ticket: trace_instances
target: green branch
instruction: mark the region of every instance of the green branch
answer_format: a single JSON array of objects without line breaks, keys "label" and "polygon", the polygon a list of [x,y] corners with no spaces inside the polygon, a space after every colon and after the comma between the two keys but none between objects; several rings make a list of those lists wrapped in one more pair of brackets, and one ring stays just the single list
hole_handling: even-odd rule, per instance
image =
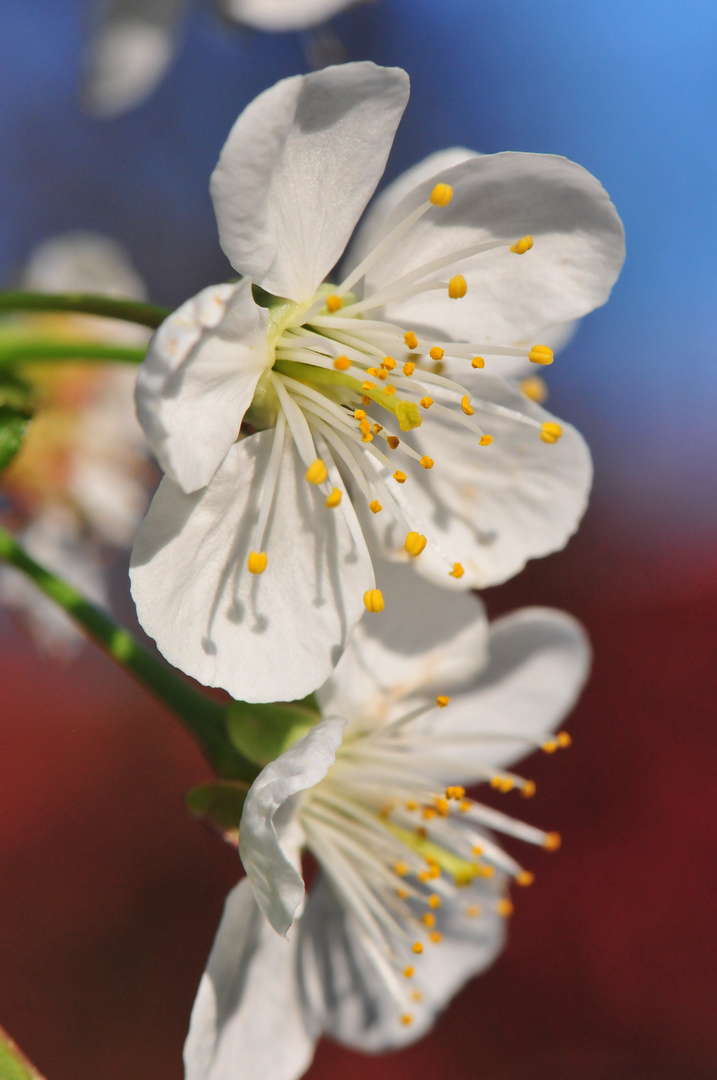
[{"label": "green branch", "polygon": [[116,624],[112,618],[89,602],[73,587],[43,567],[28,555],[9,532],[0,527],[0,559],[23,573],[47,596],[61,607],[83,631],[117,663],[154,694],[177,715],[198,741],[206,757],[221,776],[252,781],[259,770],[240,750],[230,735],[227,720],[230,715],[233,725],[243,715],[252,718],[260,716],[269,706],[251,706],[235,701],[227,708],[196,692],[169,668],[146,651],[131,634]]},{"label": "green branch", "polygon": [[136,365],[142,362],[146,353],[146,347],[126,347],[87,342],[58,342],[53,339],[41,338],[28,338],[5,341],[0,337],[0,367],[29,362],[78,361],[127,363]]},{"label": "green branch", "polygon": [[134,323],[155,329],[171,314],[172,309],[133,300],[120,299],[81,293],[60,293],[56,294],[14,291],[0,293],[0,312],[34,311],[39,312],[63,311],[112,318]]}]

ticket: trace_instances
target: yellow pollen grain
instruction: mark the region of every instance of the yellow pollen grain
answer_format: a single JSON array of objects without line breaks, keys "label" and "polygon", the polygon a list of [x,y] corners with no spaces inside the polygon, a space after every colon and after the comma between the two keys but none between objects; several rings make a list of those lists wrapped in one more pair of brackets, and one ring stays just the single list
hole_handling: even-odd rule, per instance
[{"label": "yellow pollen grain", "polygon": [[519,385],[522,392],[528,399],[540,404],[546,402],[548,395],[548,391],[545,383],[539,376],[532,376],[522,380]]},{"label": "yellow pollen grain", "polygon": [[403,971],[404,977],[408,978],[412,978],[415,973],[415,969],[412,965],[408,965]]},{"label": "yellow pollen grain", "polygon": [[321,484],[327,479],[328,473],[326,466],[322,460],[317,458],[307,469],[305,473],[305,478],[307,482],[317,485]]},{"label": "yellow pollen grain", "polygon": [[557,750],[558,746],[557,742],[554,740],[549,740],[542,745],[543,752],[550,754],[554,753]]},{"label": "yellow pollen grain", "polygon": [[403,1013],[400,1018],[402,1025],[406,1026],[410,1026],[413,1022],[413,1016],[407,1013]]},{"label": "yellow pollen grain", "polygon": [[433,931],[428,935],[432,943],[437,944],[441,943],[443,939],[443,935],[437,931]]},{"label": "yellow pollen grain", "polygon": [[546,422],[541,425],[540,437],[543,442],[550,444],[556,443],[563,433],[562,426],[554,422]]},{"label": "yellow pollen grain", "polygon": [[485,367],[485,361],[483,357],[479,356],[475,356],[471,361],[471,366],[475,369],[481,369]]},{"label": "yellow pollen grain", "polygon": [[526,235],[518,240],[514,245],[510,246],[510,251],[517,254],[521,255],[530,250],[533,246],[533,237]]},{"label": "yellow pollen grain", "polygon": [[529,362],[545,366],[552,364],[554,360],[554,354],[552,349],[547,346],[538,344],[533,346],[530,351],[528,356]]},{"label": "yellow pollen grain", "polygon": [[407,863],[402,861],[400,861],[394,864],[394,869],[395,873],[402,877],[404,877],[408,875],[410,869]]},{"label": "yellow pollen grain", "polygon": [[345,371],[351,366],[351,362],[349,358],[342,355],[343,356],[336,357],[333,362],[334,369],[341,371]]},{"label": "yellow pollen grain", "polygon": [[451,185],[444,183],[439,183],[434,186],[430,196],[430,202],[434,205],[440,207],[445,207],[451,202],[453,195],[453,190]]},{"label": "yellow pollen grain", "polygon": [[418,346],[418,341],[417,337],[415,333],[411,331],[404,333],[404,340],[406,345],[409,350],[415,350]]},{"label": "yellow pollen grain", "polygon": [[472,407],[468,396],[464,395],[461,399],[461,407],[464,413],[469,416],[474,415],[474,411],[475,411]]},{"label": "yellow pollen grain", "polygon": [[453,576],[454,578],[459,579],[464,575],[464,569],[460,563],[456,562],[453,566],[453,569],[449,572],[449,576]]},{"label": "yellow pollen grain", "polygon": [[[362,390],[367,391],[375,389],[375,383],[369,381],[365,381],[362,385]],[[369,402],[363,402],[366,404]],[[369,400],[370,402],[370,397]]]},{"label": "yellow pollen grain", "polygon": [[479,440],[479,446],[486,446],[490,445],[493,441],[493,437],[488,434],[483,434]]},{"label": "yellow pollen grain", "polygon": [[361,400],[363,405],[366,406],[370,405],[372,399],[364,394]]},{"label": "yellow pollen grain", "polygon": [[502,917],[507,918],[513,915],[514,907],[509,898],[501,898],[497,903],[496,907],[497,913]]},{"label": "yellow pollen grain", "polygon": [[427,541],[425,536],[414,531],[410,531],[405,538],[404,548],[409,555],[416,558],[425,549]]},{"label": "yellow pollen grain", "polygon": [[468,906],[465,910],[465,915],[470,918],[474,918],[478,917],[481,913],[481,909],[480,905],[475,904]]},{"label": "yellow pollen grain", "polygon": [[398,446],[400,441],[398,437],[394,436],[388,436],[386,441],[388,445],[391,449],[396,449]]},{"label": "yellow pollen grain", "polygon": [[396,387],[392,385],[387,385],[384,389],[384,394],[390,396],[396,393]]},{"label": "yellow pollen grain", "polygon": [[460,813],[467,813],[471,808],[472,803],[470,799],[465,799],[460,803],[459,808]]},{"label": "yellow pollen grain", "polygon": [[478,856],[482,855],[483,853],[483,848],[477,845],[472,847],[472,851],[473,855]]},{"label": "yellow pollen grain", "polygon": [[556,739],[558,745],[562,748],[567,748],[572,745],[572,738],[566,731],[562,731],[557,734]]},{"label": "yellow pollen grain", "polygon": [[405,376],[410,376],[414,373],[415,369],[415,362],[411,361],[407,361],[402,367],[402,371]]},{"label": "yellow pollen grain", "polygon": [[410,811],[414,811],[418,809],[418,803],[414,800],[406,800],[404,804],[406,809]]},{"label": "yellow pollen grain", "polygon": [[433,459],[426,455],[423,455],[420,460],[421,466],[425,469],[430,469],[433,467],[434,463]]},{"label": "yellow pollen grain", "polygon": [[247,561],[247,567],[250,573],[257,575],[263,573],[266,568],[268,559],[266,552],[251,552]]},{"label": "yellow pollen grain", "polygon": [[450,810],[449,802],[446,798],[439,796],[434,799],[434,803],[438,814],[443,817],[449,816]]},{"label": "yellow pollen grain", "polygon": [[520,886],[527,887],[534,883],[535,877],[532,872],[523,870],[516,877],[516,883]]},{"label": "yellow pollen grain", "polygon": [[425,397],[421,398],[419,403],[422,408],[427,409],[433,404],[433,399],[428,396],[423,396]]},{"label": "yellow pollen grain", "polygon": [[444,355],[444,351],[440,346],[435,346],[430,349],[429,354],[434,361],[438,361],[442,359]]},{"label": "yellow pollen grain", "polygon": [[382,510],[382,507],[378,500],[374,500],[369,503],[369,508],[372,513],[376,514]]},{"label": "yellow pollen grain", "polygon": [[374,422],[372,426],[373,433],[374,435],[378,435],[383,429],[382,425],[376,422]]},{"label": "yellow pollen grain", "polygon": [[448,285],[448,298],[455,299],[463,298],[466,294],[467,290],[467,284],[465,278],[459,274],[450,278]]},{"label": "yellow pollen grain", "polygon": [[408,891],[402,888],[396,890],[397,895],[400,899],[404,901],[408,899],[409,895]]},{"label": "yellow pollen grain", "polygon": [[536,787],[535,782],[531,780],[528,780],[523,783],[521,790],[521,795],[526,798],[530,798],[534,796],[536,792]]},{"label": "yellow pollen grain", "polygon": [[438,815],[438,811],[433,807],[428,806],[423,807],[422,816],[424,820],[432,820]]},{"label": "yellow pollen grain", "polygon": [[402,484],[406,481],[407,477],[401,470],[397,470],[393,475],[393,477],[398,483]]},{"label": "yellow pollen grain", "polygon": [[423,827],[417,827],[415,830],[416,836],[420,839],[426,839],[428,834],[427,835],[427,830]]},{"label": "yellow pollen grain", "polygon": [[444,708],[449,704],[450,698],[449,696],[441,695],[436,698],[436,703],[439,708]]},{"label": "yellow pollen grain", "polygon": [[417,875],[419,883],[426,883],[430,878],[430,871],[422,871]]},{"label": "yellow pollen grain", "polygon": [[441,899],[439,895],[434,893],[429,896],[428,900],[428,904],[431,909],[436,909],[440,908],[441,904]]},{"label": "yellow pollen grain", "polygon": [[365,592],[363,597],[366,610],[371,613],[381,613],[384,609],[384,599],[380,589],[370,589]]},{"label": "yellow pollen grain", "polygon": [[326,299],[326,306],[329,312],[333,313],[341,309],[343,302],[341,297],[336,294],[333,294]]},{"label": "yellow pollen grain", "polygon": [[423,1001],[423,995],[421,991],[415,990],[411,992],[411,1000],[417,1003]]},{"label": "yellow pollen grain", "polygon": [[389,356],[386,356],[381,363],[381,367],[388,371],[392,371],[396,366],[396,360]]},{"label": "yellow pollen grain", "polygon": [[436,866],[432,866],[428,872],[428,880],[434,880],[440,876],[441,871],[439,866],[435,865]]},{"label": "yellow pollen grain", "polygon": [[465,795],[465,788],[460,785],[446,787],[445,793],[447,799],[461,800]]},{"label": "yellow pollen grain", "polygon": [[342,495],[341,489],[333,488],[332,492],[327,497],[325,501],[325,506],[329,508],[334,508],[338,506],[341,501]]},{"label": "yellow pollen grain", "polygon": [[423,950],[423,944],[419,941],[417,941],[413,944],[412,949],[413,953],[418,955],[422,954]]},{"label": "yellow pollen grain", "polygon": [[355,419],[358,421],[363,421],[367,419],[367,413],[362,409],[356,409],[353,414]]},{"label": "yellow pollen grain", "polygon": [[429,912],[426,912],[421,915],[421,920],[423,924],[426,928],[431,929],[435,926],[436,922],[436,916]]},{"label": "yellow pollen grain", "polygon": [[546,836],[543,842],[544,849],[551,852],[559,849],[561,845],[562,841],[560,834],[556,832],[549,832]]}]

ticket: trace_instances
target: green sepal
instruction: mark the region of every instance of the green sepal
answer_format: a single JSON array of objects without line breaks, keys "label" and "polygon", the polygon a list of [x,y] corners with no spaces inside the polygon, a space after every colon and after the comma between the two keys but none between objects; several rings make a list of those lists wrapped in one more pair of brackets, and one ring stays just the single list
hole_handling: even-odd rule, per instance
[{"label": "green sepal", "polygon": [[32,414],[27,410],[17,408],[11,405],[0,404],[0,470],[6,468],[18,452],[22,445],[29,428]]},{"label": "green sepal", "polygon": [[1,1027],[0,1030],[0,1080],[42,1080],[41,1074],[25,1057],[14,1042]]},{"label": "green sepal", "polygon": [[226,716],[226,726],[231,742],[250,761],[263,766],[274,760],[300,738],[309,732],[321,718],[319,711],[302,703],[262,705],[248,705],[242,702],[235,702],[228,706]]},{"label": "green sepal", "polygon": [[186,806],[193,817],[208,823],[218,830],[228,841],[236,843],[238,839],[238,830],[245,799],[250,787],[249,782],[222,780],[217,780],[192,788],[185,797]]}]

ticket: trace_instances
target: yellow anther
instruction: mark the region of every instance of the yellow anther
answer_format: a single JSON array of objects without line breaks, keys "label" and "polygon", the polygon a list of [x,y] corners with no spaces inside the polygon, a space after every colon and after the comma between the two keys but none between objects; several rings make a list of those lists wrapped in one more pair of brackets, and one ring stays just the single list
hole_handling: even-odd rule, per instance
[{"label": "yellow anther", "polygon": [[491,865],[484,865],[476,868],[476,874],[480,877],[486,879],[492,878],[495,874],[495,867]]},{"label": "yellow anther", "polygon": [[478,917],[481,913],[482,910],[480,905],[475,904],[468,906],[465,910],[465,914],[467,917],[474,918]]},{"label": "yellow anther", "polygon": [[472,368],[477,369],[481,369],[485,367],[485,361],[483,357],[479,356],[475,356],[471,361]]},{"label": "yellow anther", "polygon": [[382,510],[382,507],[378,500],[374,500],[369,503],[369,508],[372,513],[376,514]]},{"label": "yellow anther", "polygon": [[320,485],[327,479],[328,473],[326,466],[322,460],[317,458],[307,469],[305,473],[305,478],[308,482],[316,485]]},{"label": "yellow anther", "polygon": [[530,250],[533,246],[533,239],[531,236],[527,235],[517,241],[514,245],[510,246],[510,251],[517,254],[521,255]]},{"label": "yellow anther", "polygon": [[439,361],[443,359],[444,354],[444,350],[437,346],[435,346],[430,349],[429,354],[431,358],[435,361]]},{"label": "yellow anther", "polygon": [[438,894],[434,893],[429,896],[428,901],[427,901],[430,908],[434,910],[440,908],[442,902],[441,898]]},{"label": "yellow anther", "polygon": [[546,366],[552,364],[554,359],[553,350],[547,346],[543,345],[534,345],[531,349],[528,356],[529,361],[533,363]]},{"label": "yellow anther", "polygon": [[439,877],[441,872],[440,866],[434,865],[430,867],[427,876],[429,880],[433,880]]},{"label": "yellow anther", "polygon": [[381,613],[384,609],[384,599],[380,589],[375,588],[366,591],[363,598],[366,610],[372,613]]},{"label": "yellow anther", "polygon": [[411,331],[404,333],[404,340],[406,345],[409,350],[415,350],[418,346],[418,341],[417,337],[415,333]]},{"label": "yellow anther", "polygon": [[378,375],[378,370],[374,367],[369,367],[366,369],[366,373],[374,377]]},{"label": "yellow anther", "polygon": [[425,469],[430,469],[433,467],[434,463],[433,459],[426,455],[423,455],[420,460],[421,466]]},{"label": "yellow anther", "polygon": [[485,434],[480,437],[479,442],[479,446],[485,446],[489,445],[493,442],[493,438],[490,434]]},{"label": "yellow anther", "polygon": [[[362,385],[362,390],[367,391],[375,389],[375,383],[369,381],[365,381]],[[370,397],[369,400],[370,402]]]},{"label": "yellow anther", "polygon": [[519,873],[516,877],[516,883],[520,886],[525,887],[529,886],[534,882],[535,878],[534,874],[532,872],[524,870]]},{"label": "yellow anther", "polygon": [[432,943],[437,944],[441,943],[443,939],[443,935],[437,931],[433,931],[428,935]]},{"label": "yellow anther", "polygon": [[356,409],[353,414],[355,419],[358,421],[363,421],[367,419],[367,413],[362,409]]},{"label": "yellow anther", "polygon": [[465,799],[461,801],[458,809],[462,813],[466,813],[470,810],[472,805],[471,800]]},{"label": "yellow anther", "polygon": [[449,298],[454,299],[462,298],[466,295],[467,289],[467,284],[465,278],[459,274],[450,278],[448,286],[448,294]]},{"label": "yellow anther", "polygon": [[359,421],[359,428],[363,434],[371,431],[371,423],[365,418]]},{"label": "yellow anther", "polygon": [[382,368],[380,368],[375,371],[376,377],[380,380],[385,380],[388,376],[388,372]]},{"label": "yellow anther", "polygon": [[429,912],[424,912],[421,917],[421,921],[426,928],[431,929],[435,926],[436,922],[436,916]]},{"label": "yellow anther", "polygon": [[469,416],[474,414],[474,410],[472,407],[468,396],[464,395],[461,399],[461,407],[464,413]]},{"label": "yellow anther", "polygon": [[433,189],[430,196],[430,202],[434,205],[440,207],[445,207],[451,202],[453,195],[453,189],[449,184],[443,183],[437,183]]},{"label": "yellow anther", "polygon": [[409,895],[408,891],[402,888],[396,890],[397,897],[404,901],[408,899]]},{"label": "yellow anther", "polygon": [[445,793],[446,797],[450,799],[461,800],[465,795],[465,788],[460,785],[446,787]]},{"label": "yellow anther", "polygon": [[422,992],[418,990],[411,991],[411,1000],[417,1003],[423,1001],[423,996]]},{"label": "yellow anther", "polygon": [[400,861],[394,864],[394,869],[395,873],[402,877],[408,876],[410,870],[409,866],[405,861]]},{"label": "yellow anther", "polygon": [[389,817],[393,809],[393,805],[389,804],[382,807],[378,812],[378,816],[383,820],[387,820]]},{"label": "yellow anther", "polygon": [[418,408],[414,402],[400,401],[396,404],[395,412],[401,431],[409,431],[422,425],[422,419],[419,413]]},{"label": "yellow anther", "polygon": [[550,754],[554,753],[557,749],[558,745],[557,741],[553,740],[549,740],[542,744],[542,748],[543,752]]},{"label": "yellow anther", "polygon": [[503,917],[506,918],[510,917],[513,913],[514,907],[509,898],[505,897],[500,899],[497,903],[496,908],[498,914]]},{"label": "yellow anther", "polygon": [[536,786],[533,780],[528,780],[523,783],[521,790],[521,795],[526,798],[529,798],[534,796],[536,792]]},{"label": "yellow anther", "polygon": [[372,426],[373,434],[376,435],[380,433],[383,429],[382,425],[376,422],[374,422]]},{"label": "yellow anther", "polygon": [[446,798],[439,796],[434,799],[435,808],[438,814],[443,817],[448,817],[450,812],[450,807],[449,802]]},{"label": "yellow anther", "polygon": [[404,804],[406,809],[410,811],[414,811],[418,809],[418,803],[414,800],[406,800]]},{"label": "yellow anther", "polygon": [[560,834],[556,832],[549,832],[546,836],[543,842],[544,849],[551,852],[559,849],[561,845],[562,841]]},{"label": "yellow anther", "polygon": [[514,789],[515,783],[512,778],[506,777],[502,779],[500,786],[500,792],[507,793]]},{"label": "yellow anther", "polygon": [[456,562],[453,566],[453,569],[449,572],[449,576],[453,576],[454,578],[459,579],[464,575],[464,569],[460,563]]},{"label": "yellow anther", "polygon": [[502,781],[501,777],[495,774],[490,781],[490,786],[495,789],[500,789]]},{"label": "yellow anther", "polygon": [[480,845],[476,845],[472,847],[472,851],[473,855],[478,856],[482,855],[483,853],[483,849]]},{"label": "yellow anther", "polygon": [[405,1026],[410,1026],[413,1022],[413,1017],[411,1014],[405,1013],[400,1016],[401,1023]]},{"label": "yellow anther", "polygon": [[396,393],[396,387],[392,385],[387,385],[384,389],[384,395],[390,396]]},{"label": "yellow anther", "polygon": [[417,941],[413,944],[412,949],[413,953],[418,955],[422,954],[423,950],[423,944],[419,941]]},{"label": "yellow anther", "polygon": [[404,977],[408,978],[412,978],[415,973],[415,969],[412,965],[408,965],[403,971]]},{"label": "yellow anther", "polygon": [[546,422],[542,424],[540,435],[541,440],[546,443],[551,444],[556,443],[563,433],[562,426],[554,422]]},{"label": "yellow anther", "polygon": [[406,474],[399,470],[398,470],[393,474],[393,478],[399,483],[403,484],[407,478]]},{"label": "yellow anther", "polygon": [[343,302],[341,297],[336,294],[333,294],[326,299],[326,306],[329,312],[333,313],[341,309]]},{"label": "yellow anther", "polygon": [[539,376],[531,376],[522,380],[519,385],[521,390],[525,396],[536,403],[540,404],[546,401],[548,396],[548,391],[545,383]]},{"label": "yellow anther", "polygon": [[342,495],[341,489],[333,488],[332,492],[327,497],[325,501],[325,506],[329,508],[334,508],[338,506],[341,501]]},{"label": "yellow anther", "polygon": [[248,555],[247,565],[249,572],[256,575],[263,573],[267,565],[267,554],[264,552],[257,552],[253,551]]},{"label": "yellow anther", "polygon": [[422,883],[426,883],[430,878],[430,870],[426,870],[421,872],[417,875],[418,881]]},{"label": "yellow anther", "polygon": [[402,367],[402,371],[405,376],[410,376],[414,373],[415,367],[415,362],[411,361],[407,361]]},{"label": "yellow anther", "polygon": [[388,436],[386,441],[388,445],[391,449],[396,449],[398,446],[400,441],[398,437],[394,436]]},{"label": "yellow anther", "polygon": [[423,396],[425,397],[421,398],[419,403],[422,408],[427,409],[433,404],[433,399],[428,396]]},{"label": "yellow anther", "polygon": [[362,434],[362,442],[367,443],[373,441],[374,435],[370,431]]},{"label": "yellow anther", "polygon": [[407,534],[404,545],[406,552],[413,557],[417,557],[425,549],[427,541],[425,536],[414,531],[412,531]]},{"label": "yellow anther", "polygon": [[436,699],[436,703],[439,708],[444,708],[449,704],[450,696],[440,695]]},{"label": "yellow anther", "polygon": [[367,406],[371,404],[372,399],[364,394],[365,395],[362,395],[361,401],[364,406]]},{"label": "yellow anther", "polygon": [[[418,827],[415,829],[415,833],[418,838],[425,840],[427,837],[427,830],[423,827]],[[422,879],[425,880],[427,879]]]},{"label": "yellow anther", "polygon": [[334,369],[341,371],[345,371],[351,366],[351,362],[349,358],[342,355],[343,356],[336,357],[333,362]]},{"label": "yellow anther", "polygon": [[566,748],[572,745],[572,739],[570,735],[564,731],[557,733],[556,740],[560,748]]},{"label": "yellow anther", "polygon": [[388,371],[392,371],[396,366],[396,362],[391,356],[386,356],[381,363],[381,367]]},{"label": "yellow anther", "polygon": [[438,815],[438,811],[433,807],[428,806],[423,807],[422,816],[424,820],[432,820]]}]

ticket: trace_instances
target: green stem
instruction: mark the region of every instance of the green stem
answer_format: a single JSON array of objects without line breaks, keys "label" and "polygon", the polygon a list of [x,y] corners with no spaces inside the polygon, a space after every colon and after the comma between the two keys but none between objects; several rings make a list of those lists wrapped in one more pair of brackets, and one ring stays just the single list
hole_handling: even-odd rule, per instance
[{"label": "green stem", "polygon": [[60,293],[56,294],[14,291],[0,292],[0,312],[25,311],[37,311],[42,312],[59,311],[79,313],[123,320],[155,329],[171,314],[172,309],[133,300],[127,300],[81,293]]},{"label": "green stem", "polygon": [[0,1080],[43,1080],[38,1070],[25,1056],[11,1037],[0,1026]]},{"label": "green stem", "polygon": [[[9,532],[0,527],[0,559],[22,572],[47,596],[60,606],[84,632],[116,662],[153,693],[176,714],[198,741],[205,755],[220,775],[233,778],[253,780],[259,770],[237,748],[229,736],[226,724],[227,708],[194,691],[170,669],[147,652],[131,634],[116,624],[112,618],[89,602],[72,586],[43,567],[28,555]],[[241,703],[234,703],[230,708],[251,713],[252,708]]]},{"label": "green stem", "polygon": [[127,363],[136,365],[142,362],[146,353],[146,348],[126,347],[84,342],[61,342],[40,338],[4,342],[0,337],[0,367],[33,361],[39,362],[68,361],[110,362]]}]

